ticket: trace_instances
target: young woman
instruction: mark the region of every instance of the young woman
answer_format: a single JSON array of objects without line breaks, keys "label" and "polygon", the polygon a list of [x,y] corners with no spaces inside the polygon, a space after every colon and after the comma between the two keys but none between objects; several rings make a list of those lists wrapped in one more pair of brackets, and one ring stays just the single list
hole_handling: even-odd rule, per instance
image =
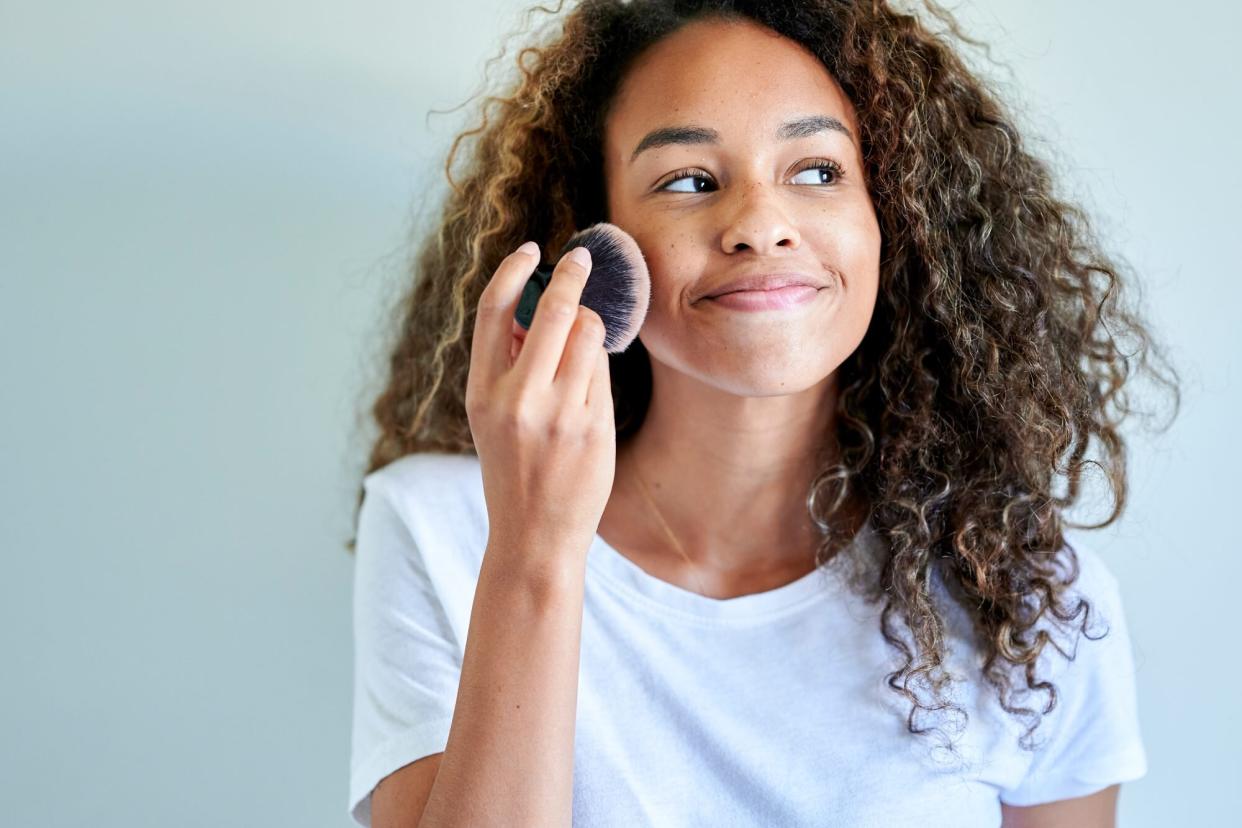
[{"label": "young woman", "polygon": [[[350,811],[361,825],[1113,826],[1119,784],[1145,774],[1130,647],[1117,582],[1099,557],[1064,532],[1087,464],[1104,467],[1117,495],[1110,523],[1125,505],[1122,386],[1133,362],[1113,338],[1120,329],[1139,339],[1140,368],[1155,349],[1140,318],[1117,305],[1119,270],[1091,241],[1081,210],[1054,197],[1050,171],[1027,151],[1004,107],[940,35],[880,0],[729,3],[586,0],[555,21],[564,25],[520,53],[514,85],[489,99],[481,126],[459,137],[445,166],[454,190],[417,260],[385,391],[372,408],[380,428],[359,501],[355,595],[356,676]],[[556,251],[577,229],[608,220],[636,238],[651,273],[651,303],[638,340],[624,354],[607,355],[599,316],[578,303],[591,261],[562,257],[527,334],[512,321],[521,288],[540,260],[526,239]],[[460,140],[476,138],[464,169],[452,171]],[[1104,457],[1084,459],[1093,435]],[[806,286],[776,289],[781,274]],[[961,38],[951,16],[926,3]]]}]

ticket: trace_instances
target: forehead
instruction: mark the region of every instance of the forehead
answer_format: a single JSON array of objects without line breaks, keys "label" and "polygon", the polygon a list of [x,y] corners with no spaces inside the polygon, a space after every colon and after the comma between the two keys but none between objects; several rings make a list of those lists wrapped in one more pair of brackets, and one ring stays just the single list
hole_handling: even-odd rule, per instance
[{"label": "forehead", "polygon": [[847,96],[823,64],[801,45],[753,22],[711,21],[692,22],[652,46],[635,61],[621,82],[614,102],[606,117],[604,140],[611,148],[609,154],[628,158],[638,140],[652,129],[674,123],[705,123],[722,131],[727,141],[729,130],[770,134],[776,124],[798,114],[815,113],[836,117],[858,136],[855,113]]}]

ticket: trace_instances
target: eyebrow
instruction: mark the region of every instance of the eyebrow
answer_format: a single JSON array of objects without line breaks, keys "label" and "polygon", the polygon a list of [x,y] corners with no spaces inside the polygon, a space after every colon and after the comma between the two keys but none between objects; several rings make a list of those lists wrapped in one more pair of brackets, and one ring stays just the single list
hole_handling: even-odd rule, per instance
[{"label": "eyebrow", "polygon": [[[658,128],[650,132],[640,141],[630,157],[630,164],[644,151],[668,145],[720,144],[720,132],[709,128],[689,125]],[[810,136],[823,132],[834,131],[845,135],[853,142],[857,143],[852,133],[838,118],[822,115],[816,115],[797,118],[780,125],[775,134],[778,140],[788,140]]]}]

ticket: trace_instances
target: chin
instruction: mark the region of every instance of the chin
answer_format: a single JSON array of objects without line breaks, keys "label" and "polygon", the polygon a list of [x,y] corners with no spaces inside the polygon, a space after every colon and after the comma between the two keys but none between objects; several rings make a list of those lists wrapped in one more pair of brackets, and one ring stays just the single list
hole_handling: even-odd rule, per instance
[{"label": "chin", "polygon": [[741,397],[760,397],[785,396],[805,392],[821,385],[832,376],[835,365],[830,369],[812,369],[808,367],[794,368],[788,361],[775,365],[766,361],[758,361],[748,364],[716,365],[700,373],[700,380],[722,391]]}]

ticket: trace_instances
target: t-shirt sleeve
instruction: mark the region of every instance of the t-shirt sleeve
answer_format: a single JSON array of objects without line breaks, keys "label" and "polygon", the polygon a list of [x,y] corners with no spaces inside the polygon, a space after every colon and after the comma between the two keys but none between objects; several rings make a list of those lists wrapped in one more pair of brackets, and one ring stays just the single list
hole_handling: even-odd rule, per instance
[{"label": "t-shirt sleeve", "polygon": [[[1071,636],[1055,633],[1058,643],[1075,658],[1069,662],[1048,643],[1043,653],[1051,653],[1061,663],[1054,680],[1058,693],[1056,708],[1046,714],[1033,735],[1037,748],[1025,775],[1016,787],[1000,791],[999,798],[1005,804],[1026,806],[1088,795],[1117,783],[1136,780],[1147,774],[1147,761],[1140,730],[1137,708],[1135,665],[1118,582],[1093,551],[1080,545],[1075,547],[1081,567],[1079,579],[1069,589],[1085,597],[1091,605],[1085,636],[1075,628],[1082,625],[1082,615],[1068,626]],[[1029,706],[1041,708],[1048,697],[1043,693],[1030,697],[1042,703]]]},{"label": "t-shirt sleeve", "polygon": [[371,823],[371,793],[378,782],[390,773],[425,756],[445,751],[460,675],[462,656],[423,557],[429,550],[420,549],[407,523],[403,520],[381,478],[371,476],[364,483],[364,495],[359,514],[355,545],[355,574],[353,598],[354,649],[354,691],[349,810],[356,823],[369,827]]}]

